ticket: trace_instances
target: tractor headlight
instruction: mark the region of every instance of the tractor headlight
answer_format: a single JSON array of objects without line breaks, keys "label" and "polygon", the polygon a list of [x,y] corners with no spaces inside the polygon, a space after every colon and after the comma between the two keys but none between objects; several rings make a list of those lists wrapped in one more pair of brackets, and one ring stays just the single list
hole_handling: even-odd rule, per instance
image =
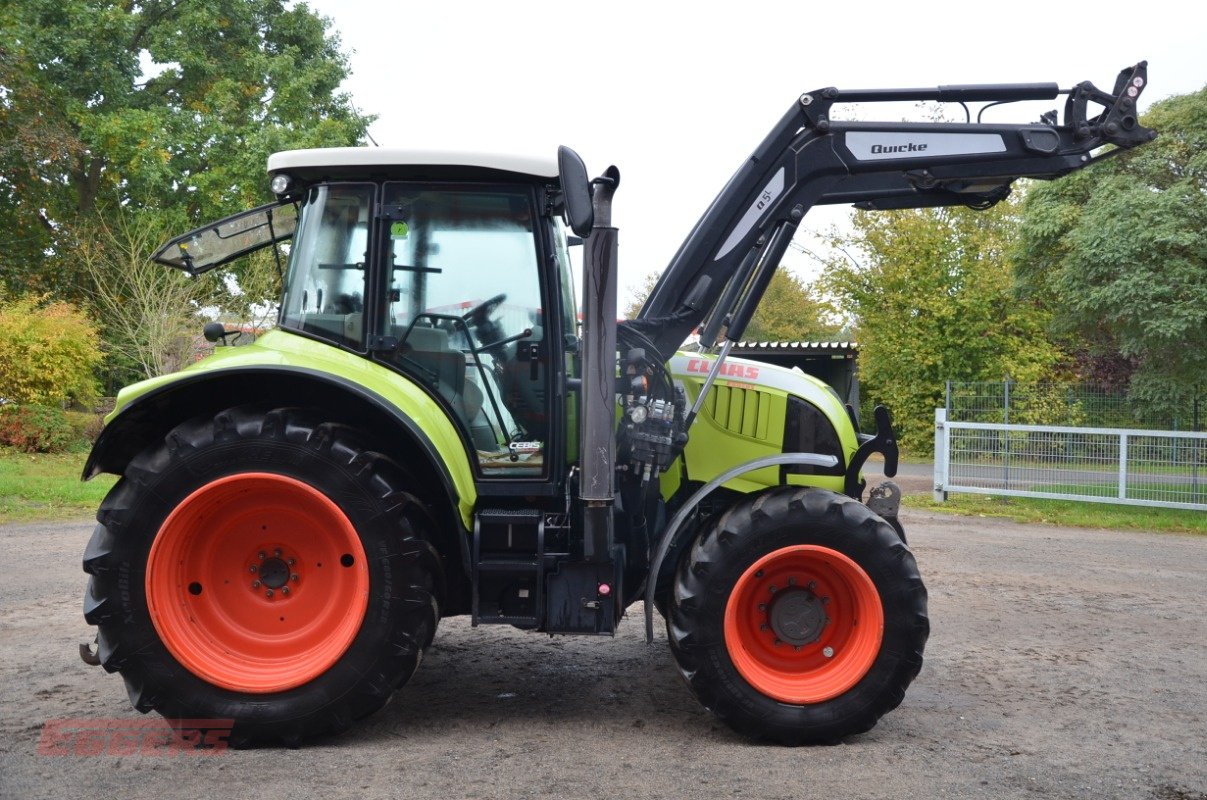
[{"label": "tractor headlight", "polygon": [[272,192],[276,195],[283,195],[288,192],[293,182],[291,177],[285,174],[276,174],[271,180],[270,187]]}]

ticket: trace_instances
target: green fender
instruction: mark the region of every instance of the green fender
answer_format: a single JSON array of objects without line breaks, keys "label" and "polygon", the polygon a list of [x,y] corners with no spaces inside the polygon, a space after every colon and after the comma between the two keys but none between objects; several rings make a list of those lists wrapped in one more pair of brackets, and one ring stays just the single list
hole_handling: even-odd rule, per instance
[{"label": "green fender", "polygon": [[377,424],[395,423],[407,439],[421,447],[433,462],[465,528],[472,529],[472,515],[477,496],[466,445],[446,412],[434,399],[410,379],[364,357],[284,330],[266,332],[252,345],[217,348],[212,355],[176,373],[139,382],[123,389],[84,467],[84,480],[103,472],[121,473],[131,457],[184,419],[248,401],[269,400],[304,406],[318,398],[345,403],[344,412],[362,411]]}]

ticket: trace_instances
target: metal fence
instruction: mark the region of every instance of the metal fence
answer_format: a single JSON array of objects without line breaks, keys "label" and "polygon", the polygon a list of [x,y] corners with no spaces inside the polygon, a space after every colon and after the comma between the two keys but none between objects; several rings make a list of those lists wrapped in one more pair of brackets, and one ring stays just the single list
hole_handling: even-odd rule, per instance
[{"label": "metal fence", "polygon": [[1203,429],[1206,398],[1193,397],[1168,408],[1155,408],[1150,404],[1136,401],[1119,389],[1083,383],[1057,383],[1053,382],[1021,383],[1013,381],[975,382],[947,381],[945,395],[945,406],[948,421],[1013,424],[1077,426],[1177,431],[1199,431]]},{"label": "metal fence", "polygon": [[1207,433],[1192,432],[949,421],[946,409],[935,409],[935,500],[944,501],[948,492],[1006,495],[1207,510]]}]

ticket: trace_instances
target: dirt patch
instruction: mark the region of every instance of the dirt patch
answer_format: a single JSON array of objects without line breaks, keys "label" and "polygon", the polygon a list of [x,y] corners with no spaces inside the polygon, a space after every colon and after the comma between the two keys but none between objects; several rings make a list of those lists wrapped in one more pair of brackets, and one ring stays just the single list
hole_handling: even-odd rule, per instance
[{"label": "dirt patch", "polygon": [[419,673],[389,706],[341,737],[320,740],[300,750],[252,750],[213,756],[47,757],[35,753],[43,723],[58,718],[145,720],[130,708],[120,678],[82,664],[74,650],[87,629],[82,619],[80,558],[91,527],[87,522],[0,526],[0,693],[0,797],[181,797],[470,798],[837,797],[1145,798],[1205,800],[1207,780],[1207,619],[1201,611],[1207,577],[1207,540],[1201,537],[1080,530],[941,516],[906,508],[903,518],[930,592],[932,634],[922,672],[900,706],[869,733],[835,747],[791,749],[751,744],[729,732],[696,704],[676,672],[662,632],[652,647],[642,641],[641,606],[633,606],[616,639],[552,638],[503,628],[471,628],[463,617],[445,621]]}]

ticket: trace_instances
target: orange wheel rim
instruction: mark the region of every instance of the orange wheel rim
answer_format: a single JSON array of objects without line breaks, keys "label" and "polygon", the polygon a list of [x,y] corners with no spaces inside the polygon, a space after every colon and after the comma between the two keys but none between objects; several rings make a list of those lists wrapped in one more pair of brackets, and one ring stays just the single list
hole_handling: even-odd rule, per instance
[{"label": "orange wheel rim", "polygon": [[878,655],[883,635],[884,617],[879,594],[867,573],[849,557],[832,549],[811,545],[796,545],[774,551],[757,560],[739,578],[729,598],[724,619],[725,642],[731,660],[741,676],[758,692],[788,704],[820,703],[845,693],[866,675]]},{"label": "orange wheel rim", "polygon": [[369,577],[365,552],[354,527],[335,503],[311,486],[287,476],[265,473],[243,473],[218,479],[194,491],[175,508],[158,531],[149,554],[145,582],[148,607],[154,627],[170,653],[190,672],[219,687],[249,693],[278,692],[297,687],[322,675],[343,655],[358,633],[368,605]]}]

